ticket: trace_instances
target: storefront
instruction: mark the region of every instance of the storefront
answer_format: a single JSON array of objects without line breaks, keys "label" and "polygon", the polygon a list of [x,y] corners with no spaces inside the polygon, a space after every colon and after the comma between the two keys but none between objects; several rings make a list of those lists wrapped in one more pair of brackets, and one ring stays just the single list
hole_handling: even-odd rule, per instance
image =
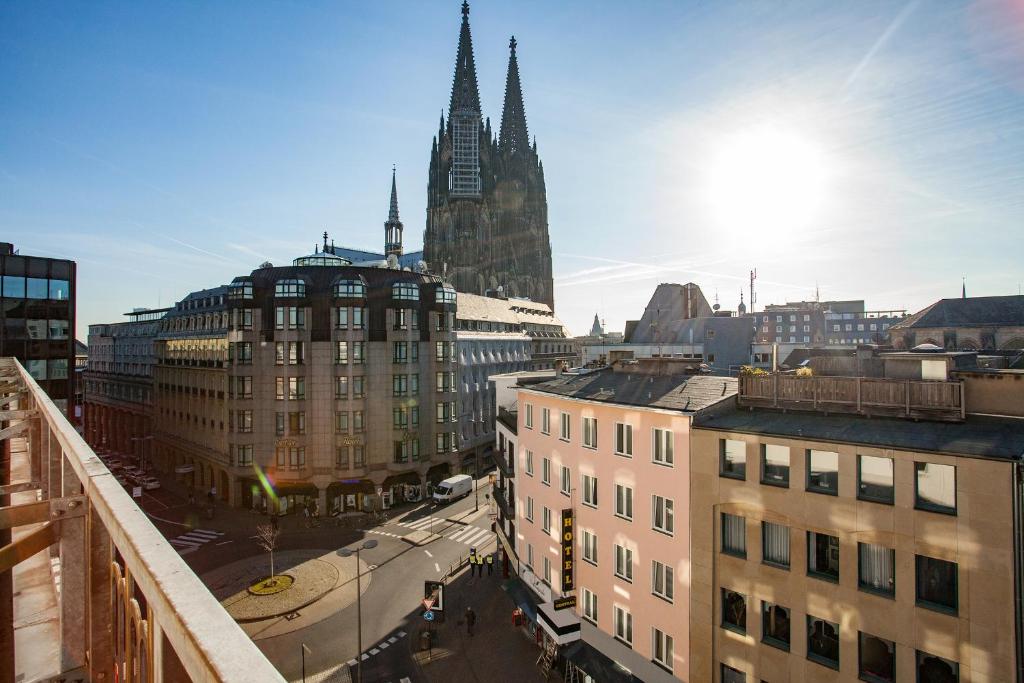
[{"label": "storefront", "polygon": [[423,495],[423,489],[419,474],[414,471],[388,476],[381,484],[382,508],[387,509],[394,505],[406,502],[415,502],[421,500]]},{"label": "storefront", "polygon": [[450,476],[451,468],[448,463],[440,463],[429,468],[426,475],[426,483],[427,489],[423,494],[429,496],[433,491],[434,487],[439,483]]},{"label": "storefront", "polygon": [[355,511],[360,511],[364,509],[364,502],[368,502],[365,498],[376,493],[372,481],[365,479],[348,479],[331,484],[327,489],[327,509],[326,514],[333,515]]},{"label": "storefront", "polygon": [[284,485],[278,484],[277,489],[277,511],[279,515],[301,514],[304,508],[308,506],[311,510],[315,509],[319,501],[319,493],[316,487],[308,484]]}]

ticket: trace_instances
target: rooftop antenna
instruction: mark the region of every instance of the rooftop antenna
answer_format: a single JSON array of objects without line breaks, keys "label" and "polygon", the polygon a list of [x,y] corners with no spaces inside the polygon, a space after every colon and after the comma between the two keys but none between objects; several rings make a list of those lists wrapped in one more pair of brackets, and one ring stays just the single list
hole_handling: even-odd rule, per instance
[{"label": "rooftop antenna", "polygon": [[755,309],[755,304],[757,300],[755,293],[755,287],[754,283],[757,278],[757,273],[756,268],[750,271],[750,313],[753,313]]},{"label": "rooftop antenna", "polygon": [[820,303],[820,289],[818,284],[816,281],[815,290],[815,301],[816,303]]},{"label": "rooftop antenna", "polygon": [[962,276],[962,298],[966,300],[966,280],[965,276]]}]

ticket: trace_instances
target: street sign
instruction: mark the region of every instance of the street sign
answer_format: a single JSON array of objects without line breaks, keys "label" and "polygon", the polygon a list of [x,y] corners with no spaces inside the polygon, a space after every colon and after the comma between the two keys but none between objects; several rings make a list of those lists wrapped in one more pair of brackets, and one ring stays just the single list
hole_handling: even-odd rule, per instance
[{"label": "street sign", "polygon": [[[445,607],[444,584],[439,581],[428,580],[424,582],[424,597],[423,604],[430,610],[436,612],[443,612]],[[428,601],[432,604],[427,606]]]},{"label": "street sign", "polygon": [[431,610],[434,604],[434,600],[432,599],[425,599],[421,602],[426,610]]},{"label": "street sign", "polygon": [[434,621],[435,617],[435,615],[433,611],[428,610],[423,613],[423,617],[426,621],[430,622]]},{"label": "street sign", "polygon": [[133,498],[141,498],[143,494],[143,490],[141,486],[134,486],[132,490],[132,494]]}]

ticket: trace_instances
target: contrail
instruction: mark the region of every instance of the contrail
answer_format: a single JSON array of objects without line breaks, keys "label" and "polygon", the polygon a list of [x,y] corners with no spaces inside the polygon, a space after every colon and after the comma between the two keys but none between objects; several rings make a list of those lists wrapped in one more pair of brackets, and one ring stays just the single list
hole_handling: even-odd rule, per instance
[{"label": "contrail", "polygon": [[899,28],[916,8],[920,4],[920,0],[913,0],[905,6],[873,45],[851,73],[844,84],[843,91],[847,92],[850,87],[857,79],[872,59]]}]

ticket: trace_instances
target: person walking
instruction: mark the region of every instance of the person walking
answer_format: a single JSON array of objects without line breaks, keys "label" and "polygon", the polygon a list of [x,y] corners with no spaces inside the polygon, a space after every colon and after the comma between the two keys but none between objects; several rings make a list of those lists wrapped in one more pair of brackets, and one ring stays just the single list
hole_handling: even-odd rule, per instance
[{"label": "person walking", "polygon": [[486,557],[486,561],[488,576],[493,576],[493,553],[489,553]]},{"label": "person walking", "polygon": [[467,607],[465,613],[465,618],[467,626],[467,631],[469,636],[472,637],[474,634],[474,627],[476,619],[476,615],[471,607]]}]

